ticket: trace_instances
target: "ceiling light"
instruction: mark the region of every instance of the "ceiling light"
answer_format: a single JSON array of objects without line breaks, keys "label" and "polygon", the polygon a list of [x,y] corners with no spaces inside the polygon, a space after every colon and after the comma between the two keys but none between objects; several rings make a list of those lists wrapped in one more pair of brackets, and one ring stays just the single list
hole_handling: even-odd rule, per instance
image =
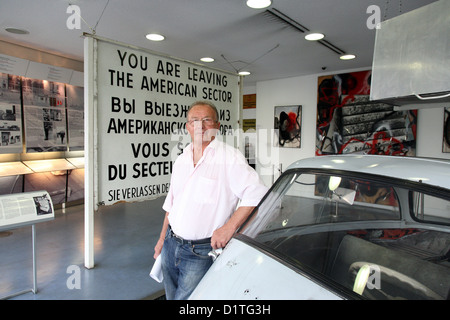
[{"label": "ceiling light", "polygon": [[244,76],[246,76],[252,74],[248,71],[241,71],[240,70],[239,75]]},{"label": "ceiling light", "polygon": [[339,57],[341,58],[339,59],[344,60],[351,60],[356,58],[356,56],[352,54],[345,54]]},{"label": "ceiling light", "polygon": [[266,8],[267,7],[271,5],[271,0],[247,0],[246,4],[250,7],[256,9]]},{"label": "ceiling light", "polygon": [[325,37],[324,34],[320,33],[310,33],[305,36],[305,39],[311,41],[315,41],[323,39]]},{"label": "ceiling light", "polygon": [[5,28],[5,32],[6,31],[10,33],[23,35],[25,34],[29,34],[29,31],[24,29],[12,28]]},{"label": "ceiling light", "polygon": [[165,39],[165,37],[159,34],[147,34],[146,37],[148,40],[155,41],[161,41]]},{"label": "ceiling light", "polygon": [[201,61],[206,62],[213,62],[214,60],[214,58],[208,57],[204,57],[200,59]]}]

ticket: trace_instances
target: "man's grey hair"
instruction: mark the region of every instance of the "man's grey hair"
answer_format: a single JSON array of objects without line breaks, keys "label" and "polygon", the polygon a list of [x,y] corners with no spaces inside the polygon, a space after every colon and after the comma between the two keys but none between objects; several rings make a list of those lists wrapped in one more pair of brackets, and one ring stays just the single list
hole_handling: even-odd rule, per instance
[{"label": "man's grey hair", "polygon": [[203,100],[205,101],[199,100],[201,101],[197,101],[190,105],[187,112],[187,116],[188,116],[190,111],[194,106],[201,105],[206,105],[213,109],[215,113],[216,117],[216,121],[220,120],[219,119],[219,115],[217,107],[210,101]]}]

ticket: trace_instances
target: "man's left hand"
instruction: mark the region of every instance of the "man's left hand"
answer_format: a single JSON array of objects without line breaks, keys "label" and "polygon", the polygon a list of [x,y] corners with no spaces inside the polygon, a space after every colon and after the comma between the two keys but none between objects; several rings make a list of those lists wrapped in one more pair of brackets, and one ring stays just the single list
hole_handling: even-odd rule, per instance
[{"label": "man's left hand", "polygon": [[234,228],[230,228],[225,225],[220,228],[214,231],[214,232],[211,238],[211,245],[213,249],[215,249],[224,248],[233,235],[235,231]]}]

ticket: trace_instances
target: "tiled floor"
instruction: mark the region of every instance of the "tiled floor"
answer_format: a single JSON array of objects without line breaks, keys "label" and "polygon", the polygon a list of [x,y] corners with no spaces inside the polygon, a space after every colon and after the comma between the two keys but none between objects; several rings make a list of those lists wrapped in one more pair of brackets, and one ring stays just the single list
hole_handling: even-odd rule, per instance
[{"label": "tiled floor", "polygon": [[[64,212],[57,210],[54,221],[36,223],[37,279],[37,294],[29,292],[10,298],[16,300],[84,300],[93,299],[151,299],[163,295],[163,286],[149,277],[149,272],[153,264],[153,249],[159,236],[165,212],[161,208],[164,197],[149,201],[132,203],[123,203],[101,208],[95,215],[95,247],[95,268],[89,269],[84,268],[84,205],[66,208]],[[31,227],[24,227],[0,232],[0,298],[33,287]],[[72,288],[77,282],[81,285],[80,289]]]}]

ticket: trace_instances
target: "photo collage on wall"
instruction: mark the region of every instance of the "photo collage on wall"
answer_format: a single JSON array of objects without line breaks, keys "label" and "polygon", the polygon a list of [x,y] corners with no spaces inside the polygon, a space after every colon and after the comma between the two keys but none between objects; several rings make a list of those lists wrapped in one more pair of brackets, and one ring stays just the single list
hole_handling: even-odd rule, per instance
[{"label": "photo collage on wall", "polygon": [[[1,138],[0,153],[4,154],[8,153],[70,151],[84,150],[84,88],[49,81],[25,78],[4,73],[0,73],[0,126]],[[67,109],[69,117],[65,117]],[[23,142],[25,142],[25,150],[23,150]],[[22,141],[23,133],[24,131],[24,141]]]},{"label": "photo collage on wall", "polygon": [[[32,79],[0,72],[0,131],[1,135],[0,154],[41,153],[59,151],[84,151],[84,88],[51,81]],[[84,196],[84,168],[70,170],[39,172],[22,175],[4,175],[0,177],[0,195],[46,190],[48,191],[54,204],[81,200]]]},{"label": "photo collage on wall", "polygon": [[68,130],[68,143],[69,151],[84,151],[84,88],[76,86],[66,85],[67,108]]},{"label": "photo collage on wall", "polygon": [[67,151],[67,146],[66,135],[67,131],[65,109],[65,88],[64,84],[42,80],[30,79],[25,78],[22,82],[23,94],[23,101],[25,120],[26,152],[38,152]]},{"label": "photo collage on wall", "polygon": [[318,93],[316,139],[316,155],[343,154],[372,154],[398,156],[415,156],[416,150],[417,110],[395,111],[392,105],[369,101],[370,91],[371,71],[356,72],[318,77]]}]

